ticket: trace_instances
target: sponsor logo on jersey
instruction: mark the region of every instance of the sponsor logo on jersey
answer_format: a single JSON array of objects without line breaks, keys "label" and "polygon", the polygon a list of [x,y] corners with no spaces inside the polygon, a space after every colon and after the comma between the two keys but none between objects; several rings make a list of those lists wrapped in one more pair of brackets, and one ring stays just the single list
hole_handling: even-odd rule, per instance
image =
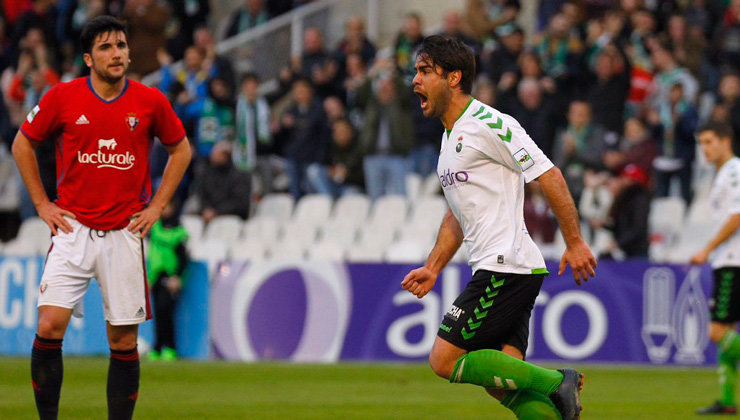
[{"label": "sponsor logo on jersey", "polygon": [[88,163],[97,165],[97,168],[111,168],[121,170],[127,170],[133,167],[135,162],[135,156],[128,151],[125,153],[112,153],[118,144],[114,138],[112,139],[98,139],[98,149],[96,153],[84,153],[78,150],[77,154],[79,163]]},{"label": "sponsor logo on jersey", "polygon": [[454,305],[452,305],[450,309],[447,312],[445,316],[450,318],[454,320],[454,321],[458,321],[460,317],[464,312],[462,309]]},{"label": "sponsor logo on jersey", "polygon": [[441,175],[439,175],[441,186],[444,188],[455,186],[462,184],[467,183],[469,179],[469,174],[465,171],[452,172],[449,168],[448,170],[443,171]]},{"label": "sponsor logo on jersey", "polygon": [[40,106],[38,105],[36,105],[27,115],[26,120],[27,118],[28,123],[32,123],[36,116],[40,110]]},{"label": "sponsor logo on jersey", "polygon": [[127,114],[126,121],[130,129],[130,131],[134,131],[134,130],[137,126],[139,122],[139,120],[134,112],[131,112]]},{"label": "sponsor logo on jersey", "polygon": [[522,171],[526,170],[534,165],[534,161],[530,155],[526,150],[522,148],[517,151],[514,155],[514,157],[519,165],[522,169]]},{"label": "sponsor logo on jersey", "polygon": [[75,124],[78,125],[83,125],[90,124],[90,122],[86,117],[84,114],[81,114],[79,118],[77,120]]}]

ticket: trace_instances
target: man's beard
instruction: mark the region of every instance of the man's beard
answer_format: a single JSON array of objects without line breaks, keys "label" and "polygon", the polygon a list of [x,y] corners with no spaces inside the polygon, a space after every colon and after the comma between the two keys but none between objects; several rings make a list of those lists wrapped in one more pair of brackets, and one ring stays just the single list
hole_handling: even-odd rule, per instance
[{"label": "man's beard", "polygon": [[114,84],[120,81],[125,75],[127,69],[124,64],[124,71],[121,76],[113,76],[109,73],[98,69],[93,66],[93,71],[95,72],[99,79],[109,84]]}]

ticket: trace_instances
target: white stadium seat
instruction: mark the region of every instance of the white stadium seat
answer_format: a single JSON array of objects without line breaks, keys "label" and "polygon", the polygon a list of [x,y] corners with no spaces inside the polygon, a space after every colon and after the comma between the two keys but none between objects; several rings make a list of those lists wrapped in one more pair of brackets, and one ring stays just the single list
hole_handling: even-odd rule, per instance
[{"label": "white stadium seat", "polygon": [[35,254],[46,254],[51,244],[51,231],[47,224],[39,217],[32,217],[23,221],[19,229],[16,239],[30,244],[33,248]]},{"label": "white stadium seat", "polygon": [[398,231],[398,241],[418,242],[426,248],[430,248],[434,245],[439,228],[439,223],[431,223],[427,225],[417,224],[411,224],[403,225]]},{"label": "white stadium seat", "polygon": [[392,263],[420,263],[424,261],[426,257],[426,249],[425,245],[417,241],[401,241],[390,244],[384,253],[385,261]]},{"label": "white stadium seat", "polygon": [[649,217],[649,232],[674,232],[683,226],[684,218],[686,207],[685,203],[682,198],[678,197],[664,197],[652,199]]},{"label": "white stadium seat", "polygon": [[345,249],[355,242],[357,235],[357,227],[349,221],[337,220],[331,220],[323,225],[320,230],[320,236],[319,243],[333,243]]},{"label": "white stadium seat", "polygon": [[416,173],[412,172],[406,175],[406,195],[409,201],[413,202],[419,197],[422,185],[423,180],[422,176]]},{"label": "white stadium seat", "polygon": [[260,216],[248,219],[244,225],[240,240],[252,241],[253,240],[261,241],[267,247],[278,240],[280,229],[280,222],[274,218]]},{"label": "white stadium seat", "polygon": [[255,216],[261,216],[272,217],[280,221],[287,221],[292,215],[294,204],[294,200],[291,195],[283,193],[271,194],[266,196],[257,204],[257,208]]},{"label": "white stadium seat", "polygon": [[197,242],[202,237],[204,228],[204,223],[202,217],[198,215],[191,214],[181,215],[181,222],[183,226],[188,233],[190,242]]},{"label": "white stadium seat", "polygon": [[381,224],[377,225],[365,225],[360,229],[359,238],[359,243],[367,247],[383,250],[394,240],[395,232],[394,228],[392,226],[385,224]]},{"label": "white stadium seat", "polygon": [[332,216],[333,220],[349,222],[355,226],[358,226],[366,221],[370,205],[370,200],[366,195],[356,194],[346,195],[339,198],[336,202]]},{"label": "white stadium seat", "polygon": [[30,241],[25,241],[17,238],[6,243],[3,247],[3,254],[7,256],[31,256],[40,255],[34,243]]},{"label": "white stadium seat", "polygon": [[374,225],[387,225],[393,228],[399,227],[406,220],[408,209],[408,205],[405,197],[400,195],[385,195],[376,200],[372,208],[369,220],[369,224]]},{"label": "white stadium seat", "polygon": [[203,237],[208,240],[221,240],[228,244],[234,243],[238,238],[242,230],[244,222],[237,216],[231,215],[221,215],[223,216],[218,216],[211,220],[206,227]]},{"label": "white stadium seat", "polygon": [[324,222],[329,218],[332,206],[332,199],[329,195],[315,194],[303,196],[297,203],[292,220],[298,222],[305,224],[319,225]]},{"label": "white stadium seat", "polygon": [[230,259],[238,261],[249,261],[251,262],[264,260],[266,255],[266,248],[263,242],[256,240],[250,240],[242,241],[240,240],[233,244],[228,251],[229,253]]},{"label": "white stadium seat", "polygon": [[297,242],[304,248],[315,242],[317,237],[318,227],[314,225],[296,221],[291,221],[282,225],[281,241],[286,242]]},{"label": "white stadium seat", "polygon": [[197,261],[205,261],[207,264],[209,274],[212,274],[217,267],[218,263],[226,259],[227,255],[227,246],[224,241],[217,239],[205,239],[191,245],[190,250],[190,258]]},{"label": "white stadium seat", "polygon": [[418,226],[424,226],[437,231],[446,213],[448,208],[446,200],[441,196],[435,195],[433,196],[429,196],[421,197],[415,202],[411,211],[409,222],[411,225]]},{"label": "white stadium seat", "polygon": [[348,249],[347,254],[347,259],[349,262],[360,263],[374,263],[383,261],[383,250],[378,248],[370,247],[360,244],[356,244]]},{"label": "white stadium seat", "polygon": [[712,222],[706,222],[698,224],[689,224],[681,228],[677,244],[671,248],[669,252],[668,261],[678,264],[684,264],[688,263],[692,255],[701,250],[716,233],[718,226]]},{"label": "white stadium seat", "polygon": [[305,247],[298,242],[293,240],[286,240],[284,239],[272,245],[271,249],[269,251],[269,259],[275,260],[298,261],[305,259]]},{"label": "white stadium seat", "polygon": [[323,242],[307,248],[307,255],[308,259],[312,260],[335,261],[342,261],[344,257],[344,248],[335,243],[327,242]]}]

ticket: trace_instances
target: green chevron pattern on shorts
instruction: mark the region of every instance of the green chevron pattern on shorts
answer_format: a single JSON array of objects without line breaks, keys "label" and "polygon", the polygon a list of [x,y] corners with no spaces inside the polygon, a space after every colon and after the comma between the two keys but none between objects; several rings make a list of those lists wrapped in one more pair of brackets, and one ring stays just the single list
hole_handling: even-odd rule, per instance
[{"label": "green chevron pattern on shorts", "polygon": [[726,271],[722,273],[720,282],[720,286],[718,295],[717,300],[717,305],[716,316],[721,319],[722,318],[726,318],[728,315],[728,308],[732,292],[733,274],[731,271]]},{"label": "green chevron pattern on shorts", "polygon": [[503,285],[505,281],[504,279],[496,280],[495,276],[492,276],[490,281],[491,285],[486,287],[484,291],[484,295],[479,298],[479,305],[476,306],[473,313],[467,320],[467,327],[464,326],[461,330],[461,334],[465,340],[469,340],[470,338],[474,337],[481,325],[483,320],[488,314],[487,309],[493,305],[495,298],[499,293],[498,289]]}]

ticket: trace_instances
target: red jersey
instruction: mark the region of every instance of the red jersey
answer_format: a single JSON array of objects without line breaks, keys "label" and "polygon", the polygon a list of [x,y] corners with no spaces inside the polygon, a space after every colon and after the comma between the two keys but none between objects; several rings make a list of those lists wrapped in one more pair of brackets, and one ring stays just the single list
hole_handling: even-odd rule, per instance
[{"label": "red jersey", "polygon": [[151,198],[151,184],[149,158],[154,136],[165,145],[175,145],[185,138],[185,130],[165,96],[157,90],[127,79],[122,94],[110,101],[105,101],[94,92],[88,76],[67,83],[57,84],[44,95],[39,104],[28,115],[21,127],[23,133],[30,141],[39,142],[52,139],[56,141],[57,181],[57,205],[73,213],[82,224],[100,230],[122,229],[128,225],[130,216],[146,207]]}]

